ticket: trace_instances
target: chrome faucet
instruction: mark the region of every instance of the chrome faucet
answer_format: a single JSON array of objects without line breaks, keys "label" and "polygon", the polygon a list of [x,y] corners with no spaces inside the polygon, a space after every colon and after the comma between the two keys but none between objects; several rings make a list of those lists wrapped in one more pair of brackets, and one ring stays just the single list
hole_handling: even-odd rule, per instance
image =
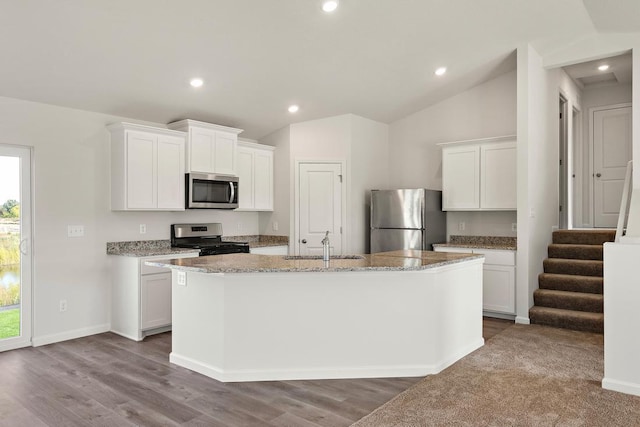
[{"label": "chrome faucet", "polygon": [[330,257],[330,241],[328,235],[329,237],[329,231],[326,231],[326,235],[325,236],[321,242],[323,246],[323,261],[329,261]]}]

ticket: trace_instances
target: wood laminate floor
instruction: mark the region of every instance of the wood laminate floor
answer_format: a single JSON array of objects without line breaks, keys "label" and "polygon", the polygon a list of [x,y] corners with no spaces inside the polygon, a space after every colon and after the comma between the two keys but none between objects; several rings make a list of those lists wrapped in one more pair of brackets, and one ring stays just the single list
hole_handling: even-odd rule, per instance
[{"label": "wood laminate floor", "polygon": [[[134,342],[111,333],[93,336],[35,348],[28,348],[0,353],[0,426],[64,426],[294,426],[298,427],[348,426],[420,380],[422,378],[404,378],[222,383],[168,363],[171,341],[170,332],[146,338],[144,342]],[[485,340],[514,323],[484,318]]]}]

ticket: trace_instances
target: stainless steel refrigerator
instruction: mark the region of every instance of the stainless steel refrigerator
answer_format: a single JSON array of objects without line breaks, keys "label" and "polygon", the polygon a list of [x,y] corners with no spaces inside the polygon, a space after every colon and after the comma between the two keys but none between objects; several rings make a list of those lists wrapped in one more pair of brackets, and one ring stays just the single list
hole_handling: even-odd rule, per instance
[{"label": "stainless steel refrigerator", "polygon": [[370,253],[404,249],[432,250],[432,243],[441,243],[446,241],[446,213],[442,211],[442,192],[437,190],[415,189],[399,189],[395,190],[371,190],[370,235]]}]

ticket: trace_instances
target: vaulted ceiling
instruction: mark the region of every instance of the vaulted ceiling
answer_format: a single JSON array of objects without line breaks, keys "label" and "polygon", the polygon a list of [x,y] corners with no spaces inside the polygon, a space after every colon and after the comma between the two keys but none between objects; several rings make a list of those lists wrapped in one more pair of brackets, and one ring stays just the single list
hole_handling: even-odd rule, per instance
[{"label": "vaulted ceiling", "polygon": [[[339,9],[331,15],[320,11],[320,0],[4,0],[0,17],[0,95],[160,123],[189,118],[242,128],[244,137],[259,138],[290,123],[346,113],[351,113],[389,123],[488,79],[515,68],[514,49],[528,42],[542,53],[551,52],[575,39],[600,32],[640,32],[638,0],[560,0],[341,0]],[[188,85],[191,77],[201,77],[205,84],[197,90]],[[437,67],[446,65],[448,72],[440,78],[432,74]],[[286,111],[291,103],[301,107],[294,116]]]}]

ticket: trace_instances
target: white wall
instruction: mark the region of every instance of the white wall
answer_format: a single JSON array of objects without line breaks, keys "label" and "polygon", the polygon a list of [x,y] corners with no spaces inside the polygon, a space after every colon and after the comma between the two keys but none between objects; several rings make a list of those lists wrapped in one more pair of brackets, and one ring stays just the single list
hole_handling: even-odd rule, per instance
[{"label": "white wall", "polygon": [[[494,211],[472,212],[452,211],[447,213],[447,240],[449,240],[451,235],[468,236],[497,236],[516,237],[518,232],[512,229],[512,225],[517,222],[517,211]],[[465,223],[462,231],[461,223]]]},{"label": "white wall", "polygon": [[441,150],[436,144],[451,141],[485,138],[506,135],[514,135],[516,131],[516,71],[514,70],[441,102],[390,124],[389,131],[390,187],[399,188],[417,188],[442,189]]},{"label": "white wall", "polygon": [[[389,130],[390,187],[401,188],[417,188],[442,189],[442,152],[437,143],[516,134],[516,71],[514,70],[425,109],[392,123]],[[474,212],[459,213],[447,212],[447,238],[452,234],[469,235],[483,235],[516,236],[511,230],[511,223],[516,222],[515,212],[498,214]],[[461,220],[466,223],[465,232],[458,232],[457,225]]]},{"label": "white wall", "polygon": [[[276,147],[274,154],[274,212],[263,212],[259,213],[259,225],[260,234],[271,235],[289,236],[290,213],[289,212],[289,190],[290,186],[289,165],[290,161],[289,157],[290,147],[290,127],[288,126],[263,137],[259,142],[260,143]],[[274,230],[273,223],[277,223],[278,230]]]},{"label": "white wall", "polygon": [[370,190],[387,188],[389,179],[388,166],[388,152],[389,148],[388,133],[389,127],[385,124],[357,116],[351,114],[351,148],[349,166],[350,173],[349,200],[351,214],[348,218],[350,229],[350,241],[349,245],[351,253],[369,253],[370,207]]},{"label": "white wall", "polygon": [[[204,210],[181,212],[111,212],[109,205],[109,132],[104,128],[106,124],[127,119],[111,116],[0,97],[0,143],[34,147],[34,276],[33,280],[34,314],[33,334],[35,342],[68,338],[107,330],[109,322],[110,281],[109,258],[106,254],[106,241],[116,241],[157,239],[169,239],[169,225],[174,222],[221,221],[227,235],[258,234],[258,218],[256,213],[235,213],[230,211]],[[81,238],[67,238],[67,227],[70,223],[85,225],[85,236]],[[61,314],[58,309],[61,298],[68,300],[68,310]],[[147,224],[147,234],[139,234],[140,223]]]},{"label": "white wall", "polygon": [[558,173],[549,173],[549,165],[558,165],[558,135],[559,131],[558,116],[558,96],[559,70],[548,71],[543,68],[542,57],[529,45],[523,45],[518,51],[518,185],[518,233],[516,309],[517,313],[516,322],[529,323],[528,310],[533,304],[533,292],[538,286],[537,277],[542,271],[542,262],[547,256],[547,248],[551,240],[552,227],[558,225]]},{"label": "white wall", "polygon": [[558,86],[559,92],[565,97],[567,104],[567,138],[568,144],[566,164],[568,179],[567,186],[568,193],[567,198],[568,202],[567,211],[568,227],[572,228],[582,223],[582,196],[583,180],[582,171],[584,167],[583,154],[583,143],[577,143],[582,141],[582,91],[563,69],[558,69]]},{"label": "white wall", "polygon": [[[351,114],[348,114],[293,124],[261,139],[260,143],[276,146],[275,176],[276,198],[274,213],[263,213],[260,217],[260,229],[263,234],[280,234],[295,237],[294,210],[296,161],[308,160],[325,161],[345,161],[345,168],[343,172],[347,202],[344,228],[343,252],[362,253],[367,252],[368,228],[368,192],[373,187],[386,187],[388,179],[388,125]],[[279,232],[272,231],[272,223],[278,220]],[[292,251],[295,242],[291,242],[290,249]]]}]

